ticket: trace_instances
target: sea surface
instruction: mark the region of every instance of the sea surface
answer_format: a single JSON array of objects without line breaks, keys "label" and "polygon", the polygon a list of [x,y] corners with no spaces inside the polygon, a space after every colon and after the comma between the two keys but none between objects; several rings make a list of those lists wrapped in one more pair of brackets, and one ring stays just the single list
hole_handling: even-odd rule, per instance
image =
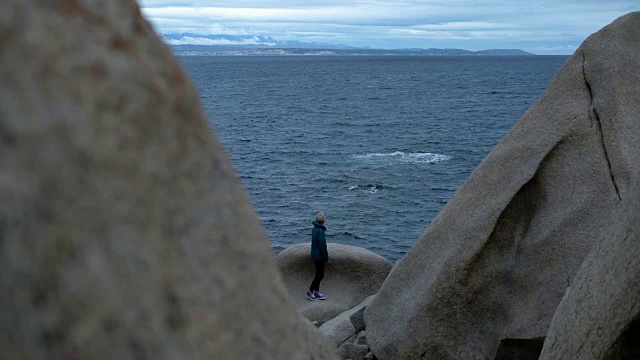
[{"label": "sea surface", "polygon": [[450,57],[428,56],[285,56],[281,57],[180,57],[181,62],[200,91],[201,101],[219,138],[224,145],[244,186],[268,233],[275,253],[293,244],[310,241],[311,223],[316,212],[324,212],[327,218],[327,241],[367,248],[393,261],[403,256],[474,169],[542,93],[553,76],[566,60],[567,56],[466,56]]}]

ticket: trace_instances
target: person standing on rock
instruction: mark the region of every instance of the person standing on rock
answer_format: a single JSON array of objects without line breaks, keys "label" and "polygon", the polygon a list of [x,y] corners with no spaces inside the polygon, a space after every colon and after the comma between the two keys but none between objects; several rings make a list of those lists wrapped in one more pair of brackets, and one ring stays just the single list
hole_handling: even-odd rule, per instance
[{"label": "person standing on rock", "polygon": [[311,258],[314,262],[316,271],[315,276],[307,293],[307,298],[312,301],[317,300],[326,300],[325,296],[319,291],[319,285],[324,276],[324,272],[325,262],[328,262],[328,255],[325,234],[326,227],[324,226],[325,218],[324,214],[318,213],[312,223],[314,227],[312,230],[311,253]]}]

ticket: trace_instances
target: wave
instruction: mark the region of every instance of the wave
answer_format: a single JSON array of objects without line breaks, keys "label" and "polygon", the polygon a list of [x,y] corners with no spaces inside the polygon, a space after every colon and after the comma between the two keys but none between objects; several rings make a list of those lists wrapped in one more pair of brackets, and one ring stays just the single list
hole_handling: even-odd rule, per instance
[{"label": "wave", "polygon": [[436,187],[431,187],[431,190],[440,191],[445,191],[454,192],[458,189],[456,189],[445,187],[440,187],[434,186]]},{"label": "wave", "polygon": [[368,185],[358,185],[350,186],[347,191],[353,192],[358,191],[362,191],[370,193],[376,193],[383,190],[388,187],[381,185],[366,184]]},{"label": "wave", "polygon": [[396,161],[410,163],[435,163],[449,160],[453,157],[446,155],[434,153],[407,153],[400,151],[395,152],[387,153],[371,153],[363,155],[356,155],[353,157],[357,159],[372,160],[378,160],[387,161],[391,160]]}]

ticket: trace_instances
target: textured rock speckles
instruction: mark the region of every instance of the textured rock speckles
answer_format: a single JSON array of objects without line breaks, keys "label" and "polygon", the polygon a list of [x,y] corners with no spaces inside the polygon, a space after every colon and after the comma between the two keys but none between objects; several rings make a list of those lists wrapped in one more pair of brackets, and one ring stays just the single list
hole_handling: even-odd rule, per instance
[{"label": "textured rock speckles", "polygon": [[422,356],[441,359],[479,359],[494,358],[502,340],[509,340],[511,345],[527,344],[529,340],[544,338],[554,313],[583,260],[597,241],[601,229],[606,228],[617,208],[623,203],[632,183],[639,178],[637,160],[640,156],[640,94],[639,90],[640,13],[632,13],[620,19],[588,38],[557,74],[544,93],[478,167],[389,276],[374,301],[364,312],[369,344],[379,359],[410,359]]},{"label": "textured rock speckles", "polygon": [[[10,359],[142,359],[209,359],[335,359],[335,350],[312,325],[297,314],[280,279],[267,238],[221,146],[214,137],[200,107],[198,95],[170,51],[142,17],[135,2],[126,0],[105,1],[67,0],[53,2],[9,0],[0,4],[0,203],[0,357]],[[250,295],[247,288],[261,294],[260,299]]]},{"label": "textured rock speckles", "polygon": [[611,223],[602,230],[599,240],[583,263],[572,287],[562,301],[555,314],[545,341],[540,360],[564,359],[569,360],[587,359],[592,360],[617,359],[640,359],[640,277],[640,191],[627,192],[624,203],[612,219]]}]

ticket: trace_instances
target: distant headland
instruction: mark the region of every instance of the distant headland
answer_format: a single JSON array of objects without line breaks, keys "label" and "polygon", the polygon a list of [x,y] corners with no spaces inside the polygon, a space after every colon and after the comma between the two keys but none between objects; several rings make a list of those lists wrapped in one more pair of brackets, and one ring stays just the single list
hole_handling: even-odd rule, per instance
[{"label": "distant headland", "polygon": [[536,55],[519,49],[491,49],[475,51],[461,49],[419,48],[395,49],[380,49],[364,47],[354,47],[346,45],[314,42],[306,42],[287,40],[276,40],[270,37],[249,35],[205,35],[186,33],[178,34],[161,34],[165,41],[171,45],[176,55],[181,56],[277,56],[332,55],[352,56],[365,55],[417,55],[440,56],[460,56],[501,55],[514,56],[523,55]]}]

